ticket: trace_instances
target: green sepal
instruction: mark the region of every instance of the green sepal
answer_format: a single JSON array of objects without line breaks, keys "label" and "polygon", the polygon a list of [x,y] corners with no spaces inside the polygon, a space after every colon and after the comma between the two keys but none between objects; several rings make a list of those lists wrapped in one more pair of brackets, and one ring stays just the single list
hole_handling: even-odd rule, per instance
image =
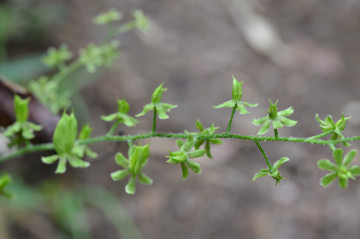
[{"label": "green sepal", "polygon": [[138,178],[140,183],[147,185],[151,185],[153,182],[153,180],[149,177],[143,173],[141,173],[139,174],[139,178]]},{"label": "green sepal", "polygon": [[131,176],[129,179],[129,180],[125,188],[126,193],[131,194],[135,194],[136,186],[136,180],[135,176]]},{"label": "green sepal", "polygon": [[66,172],[66,162],[67,162],[66,158],[62,158],[60,157],[55,173],[58,174],[62,174]]},{"label": "green sepal", "polygon": [[290,159],[286,157],[283,157],[278,160],[273,164],[273,168],[277,169],[284,163],[290,161]]},{"label": "green sepal", "polygon": [[202,157],[205,153],[207,151],[203,150],[196,150],[191,152],[190,153],[189,151],[188,156],[190,159],[195,158]]},{"label": "green sepal", "polygon": [[189,171],[186,165],[184,164],[186,163],[181,162],[182,176],[182,180],[186,180],[187,176],[188,178]]},{"label": "green sepal", "polygon": [[336,171],[337,167],[335,164],[326,159],[321,159],[323,160],[319,160],[317,164],[319,169],[321,169],[331,171]]},{"label": "green sepal", "polygon": [[115,159],[116,163],[124,168],[128,168],[129,166],[129,161],[124,157],[122,153],[117,153],[115,157]]},{"label": "green sepal", "polygon": [[322,177],[320,182],[321,186],[325,187],[325,188],[331,184],[335,179],[337,176],[338,175],[334,172],[335,173],[330,173],[325,175],[325,176]]},{"label": "green sepal", "polygon": [[50,156],[42,157],[41,160],[43,163],[48,164],[52,164],[56,162],[59,158],[59,155],[52,155]]},{"label": "green sepal", "polygon": [[151,103],[149,104],[148,104],[144,106],[143,111],[142,111],[134,116],[139,117],[143,116],[148,112],[152,110],[154,110],[155,105]]},{"label": "green sepal", "polygon": [[163,92],[167,90],[167,88],[163,88],[163,83],[165,82],[162,82],[155,90],[152,95],[152,98],[151,103],[156,104],[161,102]]},{"label": "green sepal", "polygon": [[201,173],[201,168],[200,164],[199,164],[193,161],[189,160],[185,162],[186,166],[190,168],[194,173],[199,174]]},{"label": "green sepal", "polygon": [[348,169],[348,170],[352,175],[353,176],[360,176],[360,167],[356,165],[353,166]]},{"label": "green sepal", "polygon": [[262,169],[260,170],[256,173],[252,179],[252,181],[254,181],[259,178],[269,175],[270,175],[269,170],[267,169]]},{"label": "green sepal", "polygon": [[349,165],[353,160],[357,153],[357,151],[356,150],[352,150],[346,154],[343,160],[343,163],[342,164],[346,167],[350,166]]},{"label": "green sepal", "polygon": [[73,167],[76,168],[86,168],[90,166],[90,163],[82,160],[80,158],[76,157],[72,157],[68,159],[69,164]]},{"label": "green sepal", "polygon": [[0,197],[2,196],[8,198],[12,198],[13,196],[13,194],[12,193],[7,191],[6,188],[12,181],[11,177],[7,174],[5,173],[1,175],[0,180]]},{"label": "green sepal", "polygon": [[115,181],[118,181],[123,179],[129,175],[130,175],[130,171],[127,169],[122,169],[124,170],[119,170],[114,172],[110,174],[111,178]]},{"label": "green sepal", "polygon": [[340,175],[338,179],[339,183],[339,186],[342,188],[347,188],[348,184],[348,177],[344,175]]}]

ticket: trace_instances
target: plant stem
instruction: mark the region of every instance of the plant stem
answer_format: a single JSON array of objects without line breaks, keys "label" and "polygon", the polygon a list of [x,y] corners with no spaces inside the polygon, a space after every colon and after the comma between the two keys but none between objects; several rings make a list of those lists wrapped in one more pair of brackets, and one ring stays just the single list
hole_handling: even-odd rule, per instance
[{"label": "plant stem", "polygon": [[266,155],[264,150],[263,149],[261,145],[258,141],[254,141],[254,142],[257,146],[262,154],[268,166],[269,170],[273,169],[272,168],[272,166]]},{"label": "plant stem", "polygon": [[[224,133],[218,133],[220,134],[202,135],[198,136],[198,139],[202,139],[206,140],[213,139],[222,139],[229,138],[241,140],[248,140],[256,142],[282,142],[305,143],[323,145],[327,145],[334,149],[334,144],[356,141],[360,141],[360,136],[350,137],[342,139],[336,140],[326,140],[305,138],[295,137],[281,137],[277,138],[270,136],[254,136],[240,135]],[[78,140],[77,143],[81,145],[87,145],[96,143],[109,141],[110,142],[117,142],[132,141],[151,138],[162,138],[183,139],[187,139],[189,136],[189,134],[181,133],[152,133],[133,135],[107,135],[99,136],[82,140]],[[53,150],[55,146],[51,143],[44,143],[46,144],[30,145],[26,146],[23,148],[18,149],[14,152],[4,155],[0,156],[0,163],[16,157],[30,153],[37,152]]]},{"label": "plant stem", "polygon": [[157,114],[157,110],[155,106],[154,105],[153,114],[153,118],[152,133],[155,134],[156,132],[156,126]]},{"label": "plant stem", "polygon": [[226,132],[228,135],[230,132],[232,123],[235,112],[237,105],[236,103],[234,107],[233,107],[229,122]]},{"label": "plant stem", "polygon": [[278,130],[276,129],[274,129],[274,134],[275,138],[279,138]]},{"label": "plant stem", "polygon": [[106,134],[110,136],[113,135],[117,127],[120,123],[120,120],[117,120],[112,126],[108,133]]}]

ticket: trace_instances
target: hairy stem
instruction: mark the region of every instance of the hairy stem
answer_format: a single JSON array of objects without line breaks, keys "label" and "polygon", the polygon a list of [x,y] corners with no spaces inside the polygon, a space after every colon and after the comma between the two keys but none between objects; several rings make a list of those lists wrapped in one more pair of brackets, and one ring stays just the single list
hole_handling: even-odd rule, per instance
[{"label": "hairy stem", "polygon": [[254,141],[254,142],[257,146],[262,154],[268,166],[269,170],[273,169],[272,168],[272,166],[261,145],[258,141]]},{"label": "hairy stem", "polygon": [[[325,140],[304,138],[292,137],[280,137],[276,138],[271,136],[254,136],[240,135],[224,133],[219,134],[203,135],[198,136],[198,139],[202,139],[206,140],[213,139],[222,139],[229,138],[241,140],[247,140],[259,142],[282,142],[305,143],[323,145],[327,145],[334,148],[334,145],[340,143],[356,141],[360,141],[360,136],[350,137],[337,140]],[[108,141],[111,142],[117,142],[132,141],[151,138],[162,138],[183,139],[187,139],[189,136],[189,134],[181,133],[154,133],[150,132],[152,133],[133,135],[105,135],[86,139],[82,140],[78,140],[77,143],[81,145],[85,145]],[[51,143],[45,143],[47,144],[31,145],[27,146],[23,148],[18,149],[14,152],[4,155],[0,157],[0,163],[16,157],[30,153],[36,152],[53,150],[55,146]]]},{"label": "hairy stem", "polygon": [[152,133],[155,134],[156,132],[156,126],[157,114],[157,110],[155,106],[154,105],[153,114],[153,118]]},{"label": "hairy stem", "polygon": [[232,123],[235,112],[237,105],[236,103],[234,107],[233,107],[229,122],[226,132],[228,135],[230,132]]}]

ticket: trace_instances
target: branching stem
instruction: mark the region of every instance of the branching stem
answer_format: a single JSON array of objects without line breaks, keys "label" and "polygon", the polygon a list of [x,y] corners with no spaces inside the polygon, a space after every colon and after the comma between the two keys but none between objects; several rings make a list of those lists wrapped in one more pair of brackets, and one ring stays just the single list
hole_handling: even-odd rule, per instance
[{"label": "branching stem", "polygon": [[254,142],[257,146],[262,154],[268,166],[269,170],[273,169],[272,168],[272,166],[261,145],[258,141],[254,141]]},{"label": "branching stem", "polygon": [[237,105],[236,103],[234,107],[233,107],[229,122],[226,132],[228,135],[230,132],[232,123],[235,112]]},{"label": "branching stem", "polygon": [[[360,141],[360,136],[350,137],[345,138],[337,140],[331,140],[312,139],[314,138],[318,138],[318,135],[309,138],[291,137],[280,137],[276,138],[272,136],[254,136],[240,135],[224,133],[218,133],[220,134],[202,135],[198,136],[198,139],[222,139],[229,138],[243,140],[247,140],[259,142],[284,142],[305,143],[323,145],[327,145],[331,147],[339,143],[349,142],[356,141]],[[153,138],[162,138],[183,139],[187,139],[189,136],[189,134],[181,133],[162,133],[150,132],[152,133],[133,135],[105,135],[86,139],[77,141],[78,144],[85,145],[108,141],[113,142],[126,142],[144,139]],[[54,150],[54,145],[51,143],[44,144],[34,145],[29,145],[22,148],[17,149],[16,151],[0,157],[0,163],[16,157],[30,153],[44,151]]]}]

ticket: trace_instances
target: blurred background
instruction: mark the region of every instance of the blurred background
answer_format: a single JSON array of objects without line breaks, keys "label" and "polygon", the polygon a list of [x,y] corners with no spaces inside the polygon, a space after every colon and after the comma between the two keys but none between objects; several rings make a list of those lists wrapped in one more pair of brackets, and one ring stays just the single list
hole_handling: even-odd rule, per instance
[{"label": "blurred background", "polygon": [[[243,82],[243,99],[251,103],[259,103],[258,107],[249,109],[250,114],[243,116],[236,113],[231,132],[253,136],[260,129],[251,123],[251,119],[263,117],[269,105],[268,100],[279,100],[278,106],[281,110],[293,105],[295,112],[290,118],[299,121],[295,127],[279,129],[279,135],[308,137],[322,132],[314,117],[317,112],[323,120],[330,113],[336,121],[344,114],[351,117],[344,136],[359,135],[360,129],[360,66],[360,3],[356,0],[275,0],[121,0],[90,0],[86,1],[64,0],[1,0],[0,5],[0,74],[26,87],[29,81],[51,72],[41,61],[49,47],[58,47],[64,42],[75,52],[90,42],[100,42],[106,33],[103,27],[94,25],[91,18],[113,7],[122,12],[126,21],[135,9],[141,9],[150,20],[150,27],[147,33],[136,30],[119,35],[121,56],[109,70],[105,68],[95,74],[80,72],[69,81],[68,87],[77,86],[71,101],[79,119],[90,123],[94,130],[93,135],[105,134],[110,126],[99,118],[117,110],[116,100],[124,98],[130,103],[130,115],[138,114],[150,100],[152,91],[162,82],[169,90],[163,94],[163,102],[180,105],[170,113],[170,120],[158,120],[158,131],[169,132],[197,131],[195,123],[199,118],[206,128],[212,123],[220,127],[219,132],[225,132],[231,109],[213,109],[213,106],[231,98],[232,75]],[[196,161],[202,164],[202,175],[191,174],[186,181],[181,181],[181,168],[165,163],[168,151],[177,149],[175,140],[154,139],[141,141],[150,143],[151,155],[144,172],[154,180],[153,186],[138,185],[135,197],[124,193],[125,182],[113,182],[108,174],[119,169],[113,159],[116,152],[127,153],[127,145],[105,143],[91,147],[100,155],[88,169],[73,169],[60,176],[54,174],[55,167],[41,164],[40,154],[23,156],[1,165],[1,170],[12,175],[14,182],[10,189],[15,195],[14,199],[0,201],[0,239],[65,238],[150,238],[181,238],[193,239],[202,238],[281,239],[360,238],[360,184],[351,181],[347,190],[340,189],[336,182],[324,190],[318,183],[324,172],[317,169],[316,162],[324,158],[332,159],[331,151],[327,147],[292,143],[264,143],[263,146],[272,163],[282,157],[289,157],[291,161],[282,166],[282,175],[286,177],[279,186],[274,186],[274,180],[268,177],[251,182],[254,173],[266,166],[261,154],[252,142],[224,140],[223,146],[212,146],[213,159],[201,158]],[[124,134],[144,133],[151,129],[152,115],[141,117],[138,127],[121,129]],[[0,147],[1,153],[8,152],[3,138]],[[359,149],[359,143],[353,143],[351,149]],[[353,163],[360,163],[357,157]]]}]

